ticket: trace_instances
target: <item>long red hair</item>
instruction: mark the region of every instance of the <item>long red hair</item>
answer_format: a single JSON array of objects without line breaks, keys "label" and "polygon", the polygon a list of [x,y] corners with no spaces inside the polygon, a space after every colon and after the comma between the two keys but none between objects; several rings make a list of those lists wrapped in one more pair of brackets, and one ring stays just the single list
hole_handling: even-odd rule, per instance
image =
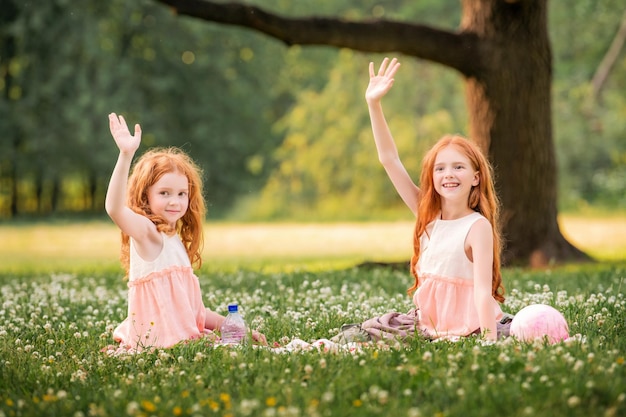
[{"label": "long red hair", "polygon": [[[189,257],[191,264],[198,269],[202,264],[201,254],[203,245],[203,223],[205,219],[206,209],[202,186],[202,171],[199,167],[188,155],[178,148],[171,147],[152,149],[143,154],[136,162],[128,181],[127,204],[134,211],[149,218],[156,226],[159,231],[172,235],[178,233]],[[165,174],[171,172],[181,173],[187,177],[189,188],[189,203],[187,211],[177,223],[174,231],[162,217],[153,214],[149,208],[148,199],[148,189]],[[129,236],[122,232],[121,262],[128,274],[130,262],[130,249]]]},{"label": "long red hair", "polygon": [[416,268],[420,254],[420,236],[426,232],[426,228],[439,214],[441,210],[441,198],[434,188],[433,175],[435,161],[438,153],[443,149],[449,146],[454,146],[470,160],[474,170],[478,171],[479,179],[479,185],[472,187],[468,199],[468,206],[475,211],[480,213],[490,222],[493,232],[493,253],[492,296],[499,302],[504,302],[504,288],[501,275],[501,236],[499,226],[499,202],[495,190],[492,167],[477,144],[459,135],[445,135],[428,152],[423,158],[420,182],[420,197],[417,209],[417,215],[413,239],[413,254],[411,260],[411,272],[415,279],[414,285],[408,289],[409,295],[419,287],[419,278]]}]

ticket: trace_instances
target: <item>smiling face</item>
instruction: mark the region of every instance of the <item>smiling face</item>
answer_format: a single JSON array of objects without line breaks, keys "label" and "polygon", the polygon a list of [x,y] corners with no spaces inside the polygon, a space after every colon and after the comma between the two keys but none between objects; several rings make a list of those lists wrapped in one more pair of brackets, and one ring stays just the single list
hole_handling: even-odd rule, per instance
[{"label": "smiling face", "polygon": [[442,201],[462,201],[467,205],[469,194],[473,186],[477,186],[479,182],[479,175],[469,159],[456,146],[450,145],[440,150],[437,154],[433,169],[433,183],[436,191],[441,197]]},{"label": "smiling face", "polygon": [[153,214],[160,216],[174,229],[177,222],[187,211],[189,203],[189,186],[187,177],[179,172],[167,172],[159,180],[149,187],[147,194],[149,207]]}]

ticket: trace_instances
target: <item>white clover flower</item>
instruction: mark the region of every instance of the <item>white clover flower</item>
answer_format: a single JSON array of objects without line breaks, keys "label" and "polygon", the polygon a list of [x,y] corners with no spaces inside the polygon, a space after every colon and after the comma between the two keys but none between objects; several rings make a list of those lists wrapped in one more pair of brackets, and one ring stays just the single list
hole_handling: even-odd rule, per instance
[{"label": "white clover flower", "polygon": [[498,362],[502,363],[506,363],[510,362],[510,358],[509,357],[505,352],[501,352],[498,356]]},{"label": "white clover flower", "polygon": [[573,369],[574,371],[578,371],[583,368],[584,364],[584,363],[581,359],[577,360],[573,367]]},{"label": "white clover flower", "polygon": [[568,398],[567,403],[570,408],[573,408],[577,406],[581,403],[581,399],[577,396],[572,396]]},{"label": "white clover flower", "polygon": [[330,391],[327,391],[323,393],[321,397],[322,402],[329,403],[333,401],[334,397],[334,393]]},{"label": "white clover flower", "polygon": [[409,409],[407,413],[407,417],[422,417],[422,415],[420,409],[416,407],[413,407]]},{"label": "white clover flower", "polygon": [[126,409],[126,413],[130,416],[136,415],[140,410],[140,405],[136,401],[132,401],[128,403]]},{"label": "white clover flower", "polygon": [[389,394],[388,391],[384,390],[380,390],[377,395],[378,402],[383,405],[387,403],[389,398]]}]

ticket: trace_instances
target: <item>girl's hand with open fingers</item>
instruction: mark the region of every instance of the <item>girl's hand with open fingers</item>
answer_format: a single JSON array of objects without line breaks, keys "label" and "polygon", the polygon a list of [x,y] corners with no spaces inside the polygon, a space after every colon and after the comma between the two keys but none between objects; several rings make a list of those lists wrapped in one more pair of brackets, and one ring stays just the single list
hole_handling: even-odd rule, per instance
[{"label": "girl's hand with open fingers", "polygon": [[374,63],[370,61],[369,68],[370,81],[365,94],[366,101],[370,102],[379,101],[391,88],[393,84],[395,74],[401,65],[395,57],[389,62],[389,58],[385,58],[381,64],[377,74],[374,72]]},{"label": "girl's hand with open fingers", "polygon": [[112,113],[109,115],[110,129],[111,133],[121,153],[133,153],[138,149],[141,139],[141,129],[139,124],[135,124],[134,136],[130,134],[127,124],[123,116]]}]

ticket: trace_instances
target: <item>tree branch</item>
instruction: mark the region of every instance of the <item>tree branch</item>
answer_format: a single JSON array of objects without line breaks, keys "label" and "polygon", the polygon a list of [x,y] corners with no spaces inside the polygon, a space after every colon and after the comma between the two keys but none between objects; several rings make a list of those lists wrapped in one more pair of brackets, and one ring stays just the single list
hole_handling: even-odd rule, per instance
[{"label": "tree branch", "polygon": [[258,31],[283,42],[287,45],[325,45],[373,53],[396,52],[438,63],[455,69],[468,77],[480,72],[480,43],[476,35],[466,32],[455,33],[437,29],[422,25],[385,20],[374,20],[358,22],[344,20],[337,18],[314,17],[300,18],[289,18],[268,12],[258,7],[235,2],[221,3],[204,0],[155,0],[170,6],[175,13],[218,23],[243,27]]},{"label": "tree branch", "polygon": [[596,100],[600,98],[601,91],[612,69],[618,58],[622,48],[626,40],[626,9],[622,16],[621,24],[612,42],[612,43],[596,71],[592,79],[593,96]]}]

